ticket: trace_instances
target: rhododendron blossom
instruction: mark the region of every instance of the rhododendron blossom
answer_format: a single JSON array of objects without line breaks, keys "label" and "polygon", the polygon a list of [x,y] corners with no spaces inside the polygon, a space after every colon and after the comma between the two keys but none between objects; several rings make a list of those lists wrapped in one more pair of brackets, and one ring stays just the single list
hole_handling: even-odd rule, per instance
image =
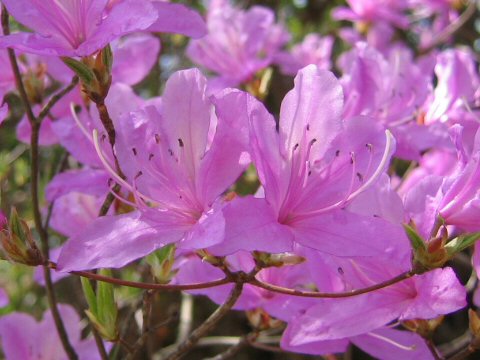
[{"label": "rhododendron blossom", "polygon": [[271,351],[288,360],[306,354],[329,359],[356,360],[368,357],[381,360],[417,359],[454,360],[477,358],[480,351],[480,244],[480,97],[478,5],[475,1],[429,0],[236,1],[232,0],[1,0],[0,77],[0,355],[8,360],[157,359],[172,360],[206,358],[266,358]]}]

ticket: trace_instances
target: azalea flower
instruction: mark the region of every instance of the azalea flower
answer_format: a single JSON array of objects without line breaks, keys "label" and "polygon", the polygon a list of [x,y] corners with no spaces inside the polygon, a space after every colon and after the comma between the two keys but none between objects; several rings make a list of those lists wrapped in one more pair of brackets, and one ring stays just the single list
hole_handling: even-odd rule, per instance
[{"label": "azalea flower", "polygon": [[[68,359],[67,355],[64,351],[59,337],[57,333],[53,317],[51,311],[47,311],[44,315],[42,322],[37,322],[32,316],[22,313],[14,313],[0,317],[0,337],[2,348],[7,360],[14,360],[18,359],[31,360],[43,359],[56,360],[64,360]],[[93,338],[82,340],[81,337],[80,318],[72,307],[60,303],[58,307],[70,341],[78,354],[80,359],[100,359],[96,345]]]},{"label": "azalea flower", "polygon": [[221,218],[210,216],[222,207],[221,194],[232,185],[251,160],[246,152],[247,142],[247,115],[251,98],[244,92],[229,90],[215,98],[210,99],[205,96],[206,80],[198,70],[188,70],[175,73],[167,82],[161,105],[161,114],[153,107],[118,118],[116,153],[129,182],[118,177],[102,150],[99,137],[95,135],[95,145],[102,161],[112,177],[133,194],[135,203],[122,200],[138,210],[123,215],[102,217],[96,220],[82,232],[70,238],[64,247],[60,256],[58,267],[64,271],[105,267],[120,267],[169,243],[176,242],[180,247],[193,248],[204,248],[222,241],[224,222]]},{"label": "azalea flower", "polygon": [[182,5],[148,0],[121,0],[110,2],[106,0],[71,0],[67,2],[60,2],[53,0],[40,1],[36,0],[3,0],[9,12],[16,20],[34,31],[33,33],[19,32],[0,38],[0,47],[11,47],[24,52],[52,56],[82,57],[91,55],[100,50],[114,40],[129,33],[141,31],[154,31],[176,32],[198,37],[205,35],[205,24],[199,15],[195,12]]},{"label": "azalea flower", "polygon": [[267,67],[272,63],[275,53],[288,41],[289,36],[282,26],[275,24],[274,14],[270,9],[259,6],[255,6],[246,11],[232,7],[226,0],[215,0],[210,2],[207,18],[208,33],[204,38],[192,41],[187,50],[188,56],[195,62],[216,73],[220,77],[215,81],[223,84],[222,88],[250,81],[258,71]]},{"label": "azalea flower", "polygon": [[292,48],[289,52],[281,52],[275,56],[275,63],[279,64],[282,72],[288,75],[295,75],[302,68],[310,64],[316,65],[321,69],[329,70],[331,66],[331,54],[334,40],[333,37],[329,36],[322,37],[317,34],[312,33],[307,35],[301,43],[294,46]]},{"label": "azalea flower", "polygon": [[229,204],[222,210],[226,219],[226,241],[210,250],[216,254],[230,254],[237,250],[277,252],[291,251],[294,243],[345,256],[365,256],[382,249],[382,235],[405,239],[400,226],[394,226],[380,218],[359,215],[344,209],[352,200],[375,183],[385,170],[395,146],[394,138],[371,119],[361,118],[342,120],[343,96],[341,85],[332,73],[320,70],[314,64],[300,70],[295,80],[295,85],[282,102],[278,132],[273,118],[259,103],[249,117],[251,153],[265,194],[265,198],[245,197]]}]

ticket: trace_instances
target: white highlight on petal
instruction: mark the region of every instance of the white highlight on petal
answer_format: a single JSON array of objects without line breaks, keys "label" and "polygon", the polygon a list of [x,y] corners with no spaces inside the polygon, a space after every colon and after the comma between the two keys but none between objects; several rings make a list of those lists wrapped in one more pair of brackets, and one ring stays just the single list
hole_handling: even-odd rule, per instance
[{"label": "white highlight on petal", "polygon": [[295,218],[297,218],[322,214],[340,207],[344,205],[349,201],[350,201],[367,189],[372,184],[383,174],[385,166],[386,166],[390,158],[390,154],[394,147],[395,141],[393,136],[389,130],[385,130],[386,139],[386,143],[383,155],[379,165],[375,171],[365,183],[360,187],[345,198],[331,205],[324,208],[305,213],[295,214]]},{"label": "white highlight on petal", "polygon": [[368,332],[367,335],[371,336],[378,339],[386,342],[402,350],[409,351],[413,351],[416,349],[416,345],[406,346],[398,343],[393,340],[383,336],[370,332]]}]

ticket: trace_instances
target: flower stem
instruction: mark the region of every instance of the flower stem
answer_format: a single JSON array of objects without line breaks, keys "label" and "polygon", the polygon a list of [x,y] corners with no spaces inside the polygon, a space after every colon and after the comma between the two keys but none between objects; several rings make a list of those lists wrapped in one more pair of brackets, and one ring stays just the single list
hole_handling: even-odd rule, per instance
[{"label": "flower stem", "polygon": [[342,298],[351,297],[375,291],[392,285],[409,278],[416,274],[412,269],[411,271],[405,272],[395,277],[383,282],[367,287],[346,292],[330,293],[326,293],[311,291],[304,291],[286,288],[279,286],[263,282],[255,278],[249,281],[249,284],[267,290],[278,293],[300,297],[321,298]]},{"label": "flower stem", "polygon": [[[31,148],[30,152],[31,156],[31,193],[35,226],[40,237],[42,248],[43,256],[48,259],[49,253],[48,234],[43,226],[39,202],[38,184],[39,176],[39,150],[38,146],[39,134],[41,122],[35,117],[24,86],[15,53],[13,49],[8,49],[8,54],[18,91],[23,104],[32,129],[30,142]],[[63,347],[67,355],[70,360],[77,360],[78,356],[69,341],[68,335],[59,312],[50,272],[50,268],[46,265],[43,266],[47,297],[56,328]],[[9,22],[9,13],[3,4],[1,22],[4,35],[10,35]]]},{"label": "flower stem", "polygon": [[244,283],[242,281],[238,281],[235,285],[226,301],[204,322],[197,328],[196,328],[186,340],[178,346],[174,352],[167,356],[165,360],[176,360],[180,359],[196,345],[200,339],[213,329],[224,316],[232,309],[242,292]]}]

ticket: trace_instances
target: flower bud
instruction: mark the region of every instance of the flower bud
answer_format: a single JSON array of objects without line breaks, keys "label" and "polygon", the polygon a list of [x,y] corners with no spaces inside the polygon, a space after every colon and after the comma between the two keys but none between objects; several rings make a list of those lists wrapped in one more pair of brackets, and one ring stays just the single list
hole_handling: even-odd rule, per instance
[{"label": "flower bud", "polygon": [[169,283],[177,271],[172,269],[175,261],[175,251],[176,249],[174,244],[170,244],[165,246],[159,250],[153,253],[146,257],[146,262],[150,265],[152,274],[159,283]]},{"label": "flower bud", "polygon": [[284,266],[295,265],[303,263],[306,259],[303,257],[293,253],[288,253],[272,254],[256,251],[253,253],[256,263],[262,268],[275,267],[280,267]]},{"label": "flower bud", "polygon": [[403,321],[401,324],[409,330],[418,334],[424,338],[431,338],[436,329],[440,326],[444,319],[444,316],[440,316],[433,319],[426,320],[422,319],[416,319]]},{"label": "flower bud", "polygon": [[0,234],[0,258],[2,259],[33,266],[42,265],[44,262],[43,256],[33,240],[30,230],[26,222],[20,219],[15,209],[12,209],[9,225],[7,225],[5,216],[1,213],[0,220],[0,225],[1,229]]},{"label": "flower bud", "polygon": [[108,94],[111,85],[112,77],[111,73],[113,61],[113,54],[109,45],[104,48],[95,56],[91,56],[84,58],[80,61],[70,58],[62,58],[63,62],[80,78],[83,90],[94,103],[99,104],[103,103]]}]

